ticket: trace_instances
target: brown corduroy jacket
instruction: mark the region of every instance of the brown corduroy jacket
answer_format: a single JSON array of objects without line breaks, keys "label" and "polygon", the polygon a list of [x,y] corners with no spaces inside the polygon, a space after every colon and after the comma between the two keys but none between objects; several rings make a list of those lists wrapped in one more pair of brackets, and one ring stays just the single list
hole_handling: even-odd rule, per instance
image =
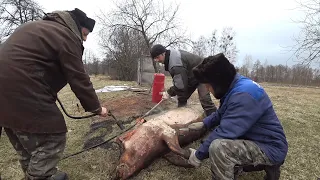
[{"label": "brown corduroy jacket", "polygon": [[78,34],[74,33],[76,29],[70,30],[73,28],[57,15],[51,15],[45,20],[40,20],[24,24],[17,28],[15,31],[0,48],[0,126],[13,129],[19,131],[34,133],[62,133],[67,131],[65,121],[63,116],[56,104],[57,93],[68,83],[86,111],[91,112],[100,113],[101,109],[99,101],[89,77],[85,71],[82,60],[83,48],[82,42]]}]

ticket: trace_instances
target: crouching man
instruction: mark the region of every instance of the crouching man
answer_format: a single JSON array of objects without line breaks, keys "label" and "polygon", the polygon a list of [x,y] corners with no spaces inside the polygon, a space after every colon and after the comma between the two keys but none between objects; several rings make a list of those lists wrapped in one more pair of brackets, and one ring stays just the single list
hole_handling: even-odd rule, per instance
[{"label": "crouching man", "polygon": [[178,96],[178,107],[182,107],[187,105],[187,101],[191,96],[196,89],[198,89],[198,95],[201,105],[205,112],[207,116],[211,114],[216,111],[216,107],[212,101],[210,94],[206,88],[204,84],[199,83],[194,77],[192,72],[192,68],[196,66],[202,62],[203,58],[194,54],[181,50],[172,49],[168,50],[163,46],[159,44],[157,44],[152,47],[151,52],[152,58],[157,62],[164,64],[165,70],[169,72],[173,79],[173,85],[166,91],[161,93],[163,94],[162,98],[167,99],[173,96]]},{"label": "crouching man", "polygon": [[279,179],[280,175],[280,167],[283,163],[287,154],[288,146],[285,134],[282,126],[273,108],[272,103],[267,94],[260,85],[249,79],[236,73],[235,68],[222,53],[205,58],[203,62],[193,69],[194,75],[199,82],[205,84],[214,97],[220,100],[220,106],[217,111],[204,119],[203,122],[189,125],[191,129],[205,128],[207,129],[214,128],[207,138],[197,150],[190,149],[189,163],[195,167],[199,167],[202,161],[207,158],[210,158],[212,174],[214,180],[231,180],[235,178],[235,169],[242,166],[244,170],[265,170],[267,174],[264,179],[270,180]]}]

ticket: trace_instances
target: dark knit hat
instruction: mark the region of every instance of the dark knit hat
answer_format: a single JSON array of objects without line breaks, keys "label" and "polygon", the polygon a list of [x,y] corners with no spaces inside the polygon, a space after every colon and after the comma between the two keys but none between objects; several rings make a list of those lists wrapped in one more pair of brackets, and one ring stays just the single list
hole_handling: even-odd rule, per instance
[{"label": "dark knit hat", "polygon": [[202,63],[195,67],[193,70],[194,75],[197,80],[201,83],[207,83],[211,85],[214,91],[214,96],[218,99],[222,98],[228,90],[236,74],[236,70],[233,64],[232,65],[226,57],[225,57],[223,53],[219,53],[219,54],[205,58]]},{"label": "dark knit hat", "polygon": [[160,44],[158,44],[154,45],[151,49],[151,53],[150,51],[151,55],[152,59],[153,59],[159,55],[165,52],[166,52],[166,48]]},{"label": "dark knit hat", "polygon": [[78,21],[80,25],[81,26],[86,28],[91,32],[93,31],[95,24],[95,20],[88,17],[86,15],[83,11],[77,8],[76,8],[73,10],[69,12],[73,15],[74,15],[74,16]]}]

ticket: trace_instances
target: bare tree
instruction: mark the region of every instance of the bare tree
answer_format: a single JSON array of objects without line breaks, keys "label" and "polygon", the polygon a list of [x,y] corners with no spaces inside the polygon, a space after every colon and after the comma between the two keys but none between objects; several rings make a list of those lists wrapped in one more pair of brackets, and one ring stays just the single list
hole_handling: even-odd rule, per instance
[{"label": "bare tree", "polygon": [[299,4],[301,10],[305,12],[305,16],[301,19],[296,22],[302,25],[301,30],[298,36],[293,38],[296,42],[292,49],[294,51],[294,55],[298,60],[299,61],[305,64],[309,64],[320,60],[320,33],[319,29],[320,19],[320,0],[306,0],[302,2],[301,1],[297,3]]},{"label": "bare tree", "polygon": [[246,55],[244,59],[244,62],[239,71],[239,72],[245,76],[249,77],[250,76],[249,72],[250,72],[253,60],[251,55]]},{"label": "bare tree", "polygon": [[[125,28],[139,32],[142,36],[146,46],[150,50],[151,46],[156,42],[164,44],[166,46],[173,46],[186,41],[184,34],[181,30],[178,22],[177,21],[177,14],[179,7],[175,5],[171,4],[169,6],[165,6],[164,2],[160,0],[124,0],[120,1],[115,1],[116,9],[107,14],[102,13],[99,16],[100,23],[102,24],[102,36],[104,36],[110,32],[112,33],[116,30]],[[153,65],[156,72],[159,72],[156,63],[152,60]]]},{"label": "bare tree", "polygon": [[101,66],[100,68],[101,63],[99,59],[94,52],[90,49],[85,49],[83,55],[83,61],[85,69],[86,70],[88,74],[95,74],[93,75],[101,74],[99,73],[102,72]]},{"label": "bare tree", "polygon": [[38,3],[32,0],[2,0],[0,4],[1,4],[0,9],[0,22],[2,27],[3,35],[3,36],[7,37],[8,36],[19,26],[27,22],[36,20],[42,17],[43,13],[42,9]]},{"label": "bare tree", "polygon": [[235,31],[230,27],[224,27],[222,31],[219,38],[219,36],[217,36],[217,30],[214,30],[211,35],[211,36],[207,37],[203,36],[200,36],[197,41],[193,41],[192,43],[192,47],[193,53],[194,53],[201,56],[208,56],[213,55],[217,53],[224,53],[227,58],[233,63],[235,63],[238,52],[235,42]]},{"label": "bare tree", "polygon": [[192,43],[192,47],[193,53],[198,55],[201,56],[205,56],[214,55],[217,50],[217,43],[216,30],[214,30],[211,35],[207,38],[203,36],[200,36],[197,41],[193,41]]},{"label": "bare tree", "polygon": [[209,55],[214,55],[217,50],[217,42],[218,44],[217,39],[217,30],[214,30],[211,35],[209,39],[208,40],[208,51]]},{"label": "bare tree", "polygon": [[219,43],[219,52],[224,53],[227,58],[233,63],[235,64],[238,51],[234,40],[235,36],[236,35],[234,30],[230,27],[225,27],[227,28],[224,28],[221,34],[221,35]]},{"label": "bare tree", "polygon": [[94,55],[92,61],[90,68],[91,72],[91,74],[97,75],[100,74],[100,62],[98,58]]},{"label": "bare tree", "polygon": [[314,75],[312,83],[312,85],[320,85],[320,69],[314,69],[313,75]]},{"label": "bare tree", "polygon": [[142,55],[146,53],[147,49],[143,41],[143,39],[140,33],[136,31],[129,28],[122,28],[115,30],[111,36],[108,36],[103,39],[102,44],[103,48],[106,49],[106,57],[103,61],[105,65],[110,66],[107,68],[110,68],[108,73],[113,79],[124,80],[133,80],[136,78],[137,70],[137,66],[138,62]]},{"label": "bare tree", "polygon": [[[5,34],[4,30],[5,30],[3,26],[0,26],[0,46],[3,40],[4,40],[5,37],[4,33]],[[1,10],[3,6],[3,2],[4,1],[0,0],[0,17],[2,17],[4,13],[4,12],[5,11]],[[0,22],[1,24],[1,20]]]},{"label": "bare tree", "polygon": [[197,41],[192,42],[192,47],[193,53],[197,55],[202,57],[207,56],[208,52],[208,45],[207,47],[208,42],[207,38],[203,37],[205,36],[200,36]]},{"label": "bare tree", "polygon": [[256,60],[256,61],[253,65],[251,72],[251,76],[254,80],[258,82],[261,81],[262,77],[261,76],[262,72],[261,71],[261,65],[262,67],[260,60]]},{"label": "bare tree", "polygon": [[5,38],[5,34],[4,36],[5,32],[4,34],[4,28],[3,30],[1,26],[0,29],[0,45],[1,45]]},{"label": "bare tree", "polygon": [[239,73],[248,77],[256,81],[263,82],[286,84],[310,86],[310,85],[315,86],[320,86],[320,69],[313,69],[309,66],[301,64],[297,64],[291,67],[282,64],[276,65],[268,65],[266,59],[263,66],[259,60],[258,60],[253,64],[250,75],[248,68],[252,65],[252,58],[250,55],[246,55],[245,60],[244,58],[244,63],[240,69],[239,68]]},{"label": "bare tree", "polygon": [[90,49],[89,48],[85,48],[84,50],[83,57],[83,63],[86,64],[92,63],[95,56],[94,52]]}]

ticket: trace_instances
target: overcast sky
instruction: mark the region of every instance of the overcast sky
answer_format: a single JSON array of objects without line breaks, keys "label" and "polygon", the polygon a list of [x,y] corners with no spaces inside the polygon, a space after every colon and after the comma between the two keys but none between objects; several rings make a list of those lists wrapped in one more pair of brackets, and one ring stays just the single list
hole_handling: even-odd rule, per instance
[{"label": "overcast sky", "polygon": [[[236,33],[236,42],[239,53],[237,59],[237,65],[241,65],[246,54],[251,55],[254,60],[258,59],[263,63],[267,58],[268,64],[286,64],[291,65],[297,63],[289,59],[292,54],[286,47],[294,45],[293,36],[299,34],[299,25],[293,22],[304,15],[296,9],[298,6],[295,0],[204,0],[175,0],[174,2],[180,4],[179,12],[178,16],[183,25],[194,40],[201,35],[208,36],[215,28],[219,31],[226,26],[233,27]],[[101,10],[106,12],[112,9],[112,0],[93,0],[89,1],[69,0],[56,0],[52,1],[44,0],[38,0],[39,4],[48,12],[56,10],[71,10],[77,7],[87,13],[88,17],[94,17]],[[85,48],[88,48],[101,56],[99,49],[97,32],[98,27],[89,36],[87,42],[84,43]],[[171,0],[163,0],[166,2],[171,2]]]}]

